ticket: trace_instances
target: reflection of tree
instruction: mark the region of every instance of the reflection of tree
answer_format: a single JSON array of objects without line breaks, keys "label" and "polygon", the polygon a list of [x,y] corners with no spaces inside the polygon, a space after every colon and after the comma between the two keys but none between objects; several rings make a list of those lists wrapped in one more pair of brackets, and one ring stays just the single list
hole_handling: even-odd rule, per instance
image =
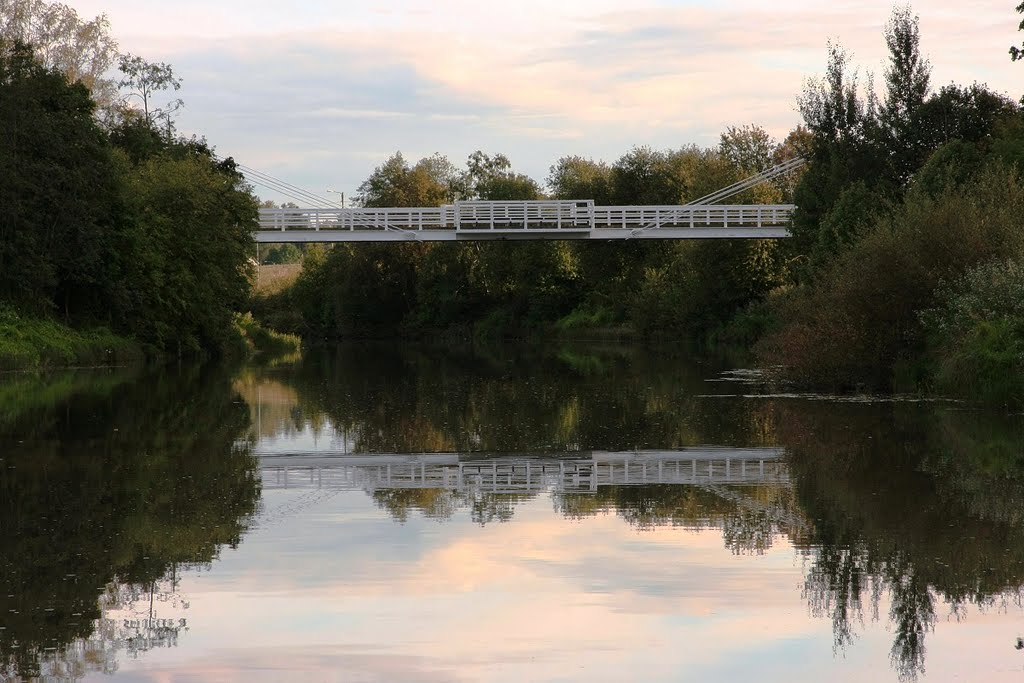
[{"label": "reflection of tree", "polygon": [[[849,645],[861,621],[878,619],[882,599],[888,597],[893,634],[892,661],[902,678],[913,678],[924,669],[926,635],[934,627],[938,605],[987,607],[1019,592],[1024,574],[1024,420],[986,416],[922,404],[865,404],[786,399],[734,400],[696,398],[709,390],[689,364],[654,354],[631,353],[490,355],[365,347],[305,358],[298,367],[268,370],[274,379],[295,388],[301,415],[345,429],[361,452],[565,452],[670,448],[712,443],[742,446],[785,445],[793,486],[606,486],[591,494],[555,493],[555,508],[570,519],[612,512],[639,529],[665,525],[721,530],[727,546],[736,553],[764,552],[781,533],[806,557],[804,595],[813,614],[832,620],[837,649]],[[508,519],[521,498],[487,494],[469,499],[437,488],[430,491],[375,491],[376,502],[403,521],[415,510],[441,520],[470,507],[476,520]]]},{"label": "reflection of tree", "polygon": [[762,553],[771,548],[774,538],[783,535],[795,535],[800,532],[794,525],[802,525],[788,488],[781,486],[710,487],[659,484],[640,486],[612,486],[599,488],[593,495],[561,494],[555,496],[555,508],[569,518],[580,519],[613,510],[629,524],[641,529],[670,525],[695,530],[720,529],[726,546],[736,553]]},{"label": "reflection of tree", "polygon": [[373,492],[372,497],[379,506],[390,514],[395,521],[406,523],[412,511],[417,511],[428,519],[449,520],[459,509],[468,509],[473,522],[483,525],[493,522],[507,522],[513,518],[516,504],[534,498],[536,494],[521,494],[493,493],[476,491],[460,492],[438,488],[422,488],[418,489],[378,489]]},{"label": "reflection of tree", "polygon": [[540,350],[486,356],[466,350],[433,350],[364,345],[338,348],[334,353],[310,354],[294,367],[268,370],[264,377],[297,389],[299,413],[311,421],[326,418],[338,430],[347,432],[355,452],[477,452],[611,450],[679,447],[709,442],[745,445],[771,443],[772,435],[764,430],[772,424],[736,402],[709,403],[693,397],[708,389],[691,365],[663,355],[613,352],[594,355],[594,362],[584,363],[580,353],[558,355]]},{"label": "reflection of tree", "polygon": [[901,678],[914,678],[924,670],[926,634],[935,626],[937,601],[942,599],[958,610],[969,604],[984,608],[1008,594],[1016,594],[1024,581],[1024,527],[1017,512],[1024,503],[1024,470],[1018,465],[1019,449],[1004,449],[1006,443],[1024,443],[1021,420],[967,419],[964,415],[945,410],[907,406],[805,405],[778,408],[778,428],[781,438],[791,446],[789,459],[800,503],[814,523],[811,535],[797,544],[810,560],[804,591],[814,613],[832,616],[837,647],[846,646],[867,602],[875,619],[881,595],[888,593],[894,634],[892,660]]},{"label": "reflection of tree", "polygon": [[[227,376],[194,371],[159,375],[111,389],[105,382],[100,394],[80,393],[63,400],[41,415],[38,408],[10,421],[0,444],[0,585],[18,589],[0,590],[0,607],[6,629],[0,630],[0,672],[10,678],[37,676],[43,652],[74,652],[73,643],[88,640],[102,614],[98,594],[107,584],[151,587],[173,567],[210,563],[222,545],[237,545],[258,502],[259,485],[249,444],[237,440],[248,425],[248,409],[231,391]],[[82,659],[105,659],[80,647]]]}]

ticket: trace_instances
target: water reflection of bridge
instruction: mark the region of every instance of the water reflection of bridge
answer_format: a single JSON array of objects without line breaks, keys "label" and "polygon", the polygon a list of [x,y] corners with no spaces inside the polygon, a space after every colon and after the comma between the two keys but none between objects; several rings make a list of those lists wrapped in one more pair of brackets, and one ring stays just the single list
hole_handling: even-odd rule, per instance
[{"label": "water reflection of bridge", "polygon": [[304,454],[259,456],[263,489],[308,488],[358,490],[439,488],[462,492],[515,493],[519,494],[550,490],[568,493],[595,492],[601,486],[631,486],[656,484],[713,485],[740,484],[789,484],[789,475],[780,448],[695,448],[663,451],[593,452],[562,456],[540,455],[488,456],[480,454],[402,454],[344,455]]}]

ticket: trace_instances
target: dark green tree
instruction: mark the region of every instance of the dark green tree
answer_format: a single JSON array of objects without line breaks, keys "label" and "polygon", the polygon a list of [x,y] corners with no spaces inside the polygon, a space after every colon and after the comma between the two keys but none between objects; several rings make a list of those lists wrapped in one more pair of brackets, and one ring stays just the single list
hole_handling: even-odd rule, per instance
[{"label": "dark green tree", "polygon": [[223,348],[227,342],[233,314],[245,304],[249,289],[249,255],[253,250],[252,232],[256,223],[257,203],[231,159],[219,160],[202,141],[179,141],[131,170],[127,207],[133,226],[121,250],[120,266],[130,287],[123,298],[129,328],[142,339],[158,348],[180,352]]},{"label": "dark green tree", "polygon": [[111,227],[119,220],[120,176],[107,140],[94,118],[95,105],[82,83],[69,84],[62,73],[39,65],[29,45],[0,42],[0,178],[0,204],[5,208],[0,214],[0,298],[34,315],[58,313],[67,319],[105,315],[104,296],[115,246]]},{"label": "dark green tree", "polygon": [[889,62],[885,72],[886,95],[878,113],[879,131],[889,164],[893,182],[899,187],[904,187],[930,151],[925,137],[918,125],[918,113],[925,102],[930,89],[930,64],[920,53],[919,20],[907,6],[895,8],[885,30],[885,38],[889,53]]}]

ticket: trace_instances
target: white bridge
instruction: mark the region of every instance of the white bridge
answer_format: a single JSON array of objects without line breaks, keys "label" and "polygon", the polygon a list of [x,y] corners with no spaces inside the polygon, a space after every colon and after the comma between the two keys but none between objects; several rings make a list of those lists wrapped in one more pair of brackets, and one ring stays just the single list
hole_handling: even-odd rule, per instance
[{"label": "white bridge", "polygon": [[261,209],[255,240],[264,243],[303,242],[325,242],[442,241],[536,239],[557,240],[580,239],[613,240],[637,239],[780,238],[789,236],[788,226],[795,205],[724,205],[698,204],[659,206],[596,206],[592,200],[537,200],[533,201],[461,201],[438,207],[402,208],[293,208]]},{"label": "white bridge", "polygon": [[322,455],[264,455],[259,457],[263,489],[301,488],[357,490],[441,488],[461,492],[520,494],[552,490],[567,493],[593,493],[601,486],[629,486],[659,484],[696,485],[701,486],[739,484],[789,484],[789,474],[781,448],[696,448],[664,451],[594,452],[587,454],[559,456],[512,456],[488,457],[478,454],[441,453],[437,454]]}]

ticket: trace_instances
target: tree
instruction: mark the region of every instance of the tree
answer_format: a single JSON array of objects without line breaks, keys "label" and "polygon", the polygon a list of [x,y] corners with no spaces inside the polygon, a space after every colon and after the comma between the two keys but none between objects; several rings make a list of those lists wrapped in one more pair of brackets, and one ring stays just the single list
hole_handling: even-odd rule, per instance
[{"label": "tree", "polygon": [[611,204],[612,170],[606,163],[577,156],[561,157],[551,168],[546,182],[552,196],[559,199],[593,199],[597,205]]},{"label": "tree", "polygon": [[467,171],[464,177],[463,185],[467,194],[466,198],[477,198],[483,200],[507,201],[520,200],[533,200],[541,198],[540,186],[526,175],[512,172],[509,158],[502,154],[490,156],[478,150],[469,156],[467,163]]},{"label": "tree", "polygon": [[886,151],[894,182],[900,187],[905,187],[913,173],[923,162],[929,151],[921,131],[917,125],[919,111],[924,104],[930,88],[930,63],[920,55],[919,21],[917,16],[912,15],[909,7],[894,8],[892,16],[885,29],[885,38],[889,53],[889,64],[885,72],[886,95],[878,113],[881,141]]},{"label": "tree", "polygon": [[117,85],[121,88],[128,88],[131,92],[124,98],[124,108],[126,113],[131,111],[128,101],[133,97],[137,97],[141,103],[143,120],[147,127],[154,130],[161,128],[165,129],[167,139],[172,137],[172,115],[183,106],[183,101],[179,98],[172,99],[161,107],[156,107],[152,100],[156,93],[167,90],[178,91],[181,86],[181,80],[174,75],[172,67],[165,63],[153,63],[132,54],[125,54],[119,58],[119,69],[124,75]]},{"label": "tree", "polygon": [[0,0],[0,45],[6,42],[8,50],[18,41],[31,45],[42,66],[60,71],[70,83],[80,82],[89,90],[101,109],[110,108],[116,97],[117,85],[105,75],[117,59],[117,44],[110,35],[110,25],[105,15],[99,15],[91,21],[82,21],[72,7],[59,3],[51,3],[44,0]]},{"label": "tree", "polygon": [[245,303],[249,289],[249,256],[253,251],[252,231],[257,219],[257,203],[231,159],[218,160],[209,148],[197,141],[183,141],[170,146],[167,151],[144,161],[130,172],[127,210],[133,227],[124,237],[119,262],[127,288],[124,314],[130,328],[143,340],[161,349],[182,351],[217,350],[225,346],[233,315]]},{"label": "tree", "polygon": [[108,282],[105,269],[114,251],[111,228],[115,223],[122,184],[111,150],[93,115],[95,106],[81,82],[70,84],[61,72],[40,65],[30,46],[17,42],[8,49],[0,49],[0,179],[0,204],[4,209],[0,214],[0,297],[35,315],[59,312],[66,318],[91,314],[105,315],[109,308],[103,303]]},{"label": "tree", "polygon": [[[1020,48],[1013,46],[1010,47],[1009,52],[1013,61],[1024,60],[1024,43]],[[1018,13],[1024,14],[1024,1],[1015,8]],[[1022,20],[1019,25],[1018,30],[1024,31],[1024,20]]]},{"label": "tree", "polygon": [[753,125],[746,125],[741,127],[731,126],[720,136],[719,153],[745,175],[753,175],[772,166],[772,157],[778,145],[766,130],[759,126]]},{"label": "tree", "polygon": [[667,159],[666,153],[643,146],[634,148],[618,159],[612,167],[612,175],[613,187],[612,198],[615,203],[625,205],[635,205],[650,204],[655,205],[678,204],[681,195],[678,185],[673,178]]},{"label": "tree", "polygon": [[806,82],[802,93],[797,99],[797,105],[807,127],[818,141],[827,142],[856,139],[862,135],[864,123],[869,111],[869,103],[860,96],[857,72],[849,69],[851,56],[840,46],[829,42],[826,74],[823,79],[811,79]]},{"label": "tree", "polygon": [[358,188],[356,201],[365,207],[423,207],[436,206],[453,201],[459,179],[454,167],[445,156],[437,154],[422,159],[413,167],[409,166],[401,152],[396,152],[372,173]]},{"label": "tree", "polygon": [[888,161],[877,143],[877,122],[875,98],[869,84],[866,94],[862,94],[856,71],[850,69],[850,55],[838,45],[829,43],[825,78],[807,80],[797,103],[811,138],[809,163],[794,191],[794,200],[798,207],[793,217],[792,241],[786,246],[797,254],[808,255],[818,240],[822,221],[848,184],[859,179],[864,181],[872,191],[888,192],[890,174],[878,172],[888,167]]}]

